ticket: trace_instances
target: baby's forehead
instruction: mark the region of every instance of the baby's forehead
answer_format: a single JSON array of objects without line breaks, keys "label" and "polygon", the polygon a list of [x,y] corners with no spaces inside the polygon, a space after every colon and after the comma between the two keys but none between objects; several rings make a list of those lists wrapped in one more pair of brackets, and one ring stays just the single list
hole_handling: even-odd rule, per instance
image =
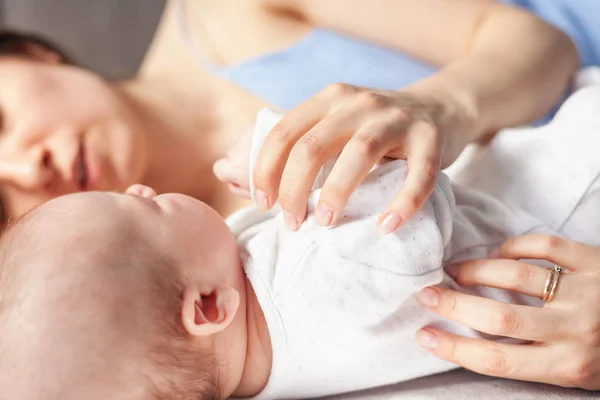
[{"label": "baby's forehead", "polygon": [[72,228],[76,228],[81,229],[86,226],[107,225],[107,222],[116,221],[122,221],[125,213],[123,209],[119,205],[117,194],[97,192],[89,192],[87,193],[79,193],[63,196],[53,199],[38,206],[22,217],[18,223],[25,225],[30,228],[43,229],[47,227],[55,229],[58,234],[68,231]]},{"label": "baby's forehead", "polygon": [[81,254],[84,250],[92,248],[94,244],[101,245],[106,240],[121,237],[127,233],[127,222],[124,211],[120,210],[114,196],[91,192],[59,197],[40,205],[10,225],[4,235],[19,243],[19,247],[23,249],[30,247],[45,248],[54,253],[75,249]]},{"label": "baby's forehead", "polygon": [[67,196],[51,201],[36,208],[9,227],[0,241],[0,254],[6,265],[11,265],[13,269],[19,270],[30,278],[48,278],[60,275],[101,274],[105,264],[118,265],[135,256],[139,249],[151,248],[143,245],[145,239],[139,236],[139,229],[132,229],[132,225],[113,203],[109,196],[91,194]]},{"label": "baby's forehead", "polygon": [[106,209],[113,210],[119,207],[119,198],[124,195],[118,193],[110,192],[81,192],[72,194],[61,196],[48,201],[37,208],[42,210],[47,209],[58,211],[87,212],[94,210],[101,211]]}]

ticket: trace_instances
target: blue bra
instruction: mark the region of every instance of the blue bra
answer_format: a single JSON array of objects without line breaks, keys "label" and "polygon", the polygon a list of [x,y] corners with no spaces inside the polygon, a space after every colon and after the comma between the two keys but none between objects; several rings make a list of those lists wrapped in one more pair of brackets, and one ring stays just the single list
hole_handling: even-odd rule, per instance
[{"label": "blue bra", "polygon": [[[211,64],[196,45],[188,25],[183,1],[179,0],[179,13],[182,35],[202,65],[214,74],[231,81],[274,106],[284,111],[288,111],[314,95],[332,83],[339,82],[379,89],[399,90],[436,72],[436,67],[411,57],[401,52],[325,29],[315,28],[303,39],[288,49],[258,57],[231,67],[218,67]],[[597,10],[595,16],[600,15],[600,0],[500,0],[504,2],[528,7],[566,31],[576,40],[585,65],[598,63],[600,51],[600,30],[597,26],[591,8]]]}]

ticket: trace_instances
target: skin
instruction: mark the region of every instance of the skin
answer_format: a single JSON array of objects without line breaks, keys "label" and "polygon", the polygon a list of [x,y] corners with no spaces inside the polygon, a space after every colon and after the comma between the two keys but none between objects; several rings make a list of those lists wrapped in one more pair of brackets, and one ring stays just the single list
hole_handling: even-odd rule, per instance
[{"label": "skin", "polygon": [[[250,396],[258,393],[267,383],[271,362],[270,341],[262,311],[241,267],[235,239],[222,219],[207,205],[187,196],[178,194],[158,195],[147,186],[134,185],[124,194],[94,192],[64,196],[46,203],[30,213],[22,224],[28,239],[19,248],[29,254],[28,263],[17,263],[19,278],[26,279],[27,291],[21,291],[14,307],[3,307],[4,334],[1,341],[0,378],[4,394],[10,398],[63,399],[89,398],[146,399],[145,386],[136,371],[153,373],[145,355],[152,324],[152,309],[146,309],[155,293],[148,290],[142,274],[127,265],[132,243],[136,243],[136,251],[149,250],[144,259],[151,260],[169,253],[168,273],[184,276],[185,286],[178,297],[181,310],[161,318],[178,322],[188,333],[186,344],[191,355],[196,351],[200,361],[206,352],[213,353],[217,362],[223,399],[230,396]],[[71,249],[74,243],[101,243],[101,246],[87,245],[74,262]],[[128,361],[115,365],[114,358]],[[55,230],[56,223],[61,225],[60,235]],[[113,263],[121,268],[106,268]],[[35,375],[35,380],[23,379]],[[51,348],[45,345],[51,339]]]}]

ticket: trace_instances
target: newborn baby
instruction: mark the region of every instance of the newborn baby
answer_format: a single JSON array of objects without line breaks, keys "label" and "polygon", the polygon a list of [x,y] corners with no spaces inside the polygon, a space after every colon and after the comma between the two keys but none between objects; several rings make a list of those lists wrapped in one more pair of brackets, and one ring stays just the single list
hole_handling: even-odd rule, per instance
[{"label": "newborn baby", "polygon": [[[418,329],[429,324],[442,324],[457,335],[478,336],[472,330],[440,319],[419,304],[415,295],[426,286],[437,284],[458,287],[443,271],[444,264],[485,256],[507,238],[528,232],[553,232],[536,217],[477,192],[451,187],[444,175],[424,208],[394,234],[382,236],[377,233],[376,219],[403,184],[406,173],[405,161],[390,161],[375,168],[351,198],[336,228],[322,229],[314,222],[311,208],[308,219],[298,232],[287,231],[277,210],[263,214],[252,208],[240,211],[225,222],[205,204],[179,194],[158,195],[150,188],[135,185],[124,194],[92,192],[61,197],[42,205],[11,226],[0,241],[0,399],[72,400],[77,399],[219,399],[231,396],[276,399],[311,398],[381,386],[455,368],[422,350],[412,338]],[[279,116],[268,111],[260,113],[251,151],[252,160]],[[540,305],[537,300],[490,289],[477,289],[477,293],[507,301]],[[309,203],[313,208],[320,190],[317,182]]]}]

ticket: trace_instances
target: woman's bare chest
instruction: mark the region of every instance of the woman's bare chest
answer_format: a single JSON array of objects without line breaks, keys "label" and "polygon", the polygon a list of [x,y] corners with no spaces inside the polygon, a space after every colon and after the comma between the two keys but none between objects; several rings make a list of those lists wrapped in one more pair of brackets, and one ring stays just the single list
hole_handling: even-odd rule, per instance
[{"label": "woman's bare chest", "polygon": [[189,27],[190,35],[205,58],[213,65],[222,67],[226,66],[230,67],[259,57],[291,47],[308,34],[313,27],[296,15],[275,11],[266,7],[259,0],[246,0],[241,2],[236,0],[202,1],[186,0],[185,5],[185,24]]}]

